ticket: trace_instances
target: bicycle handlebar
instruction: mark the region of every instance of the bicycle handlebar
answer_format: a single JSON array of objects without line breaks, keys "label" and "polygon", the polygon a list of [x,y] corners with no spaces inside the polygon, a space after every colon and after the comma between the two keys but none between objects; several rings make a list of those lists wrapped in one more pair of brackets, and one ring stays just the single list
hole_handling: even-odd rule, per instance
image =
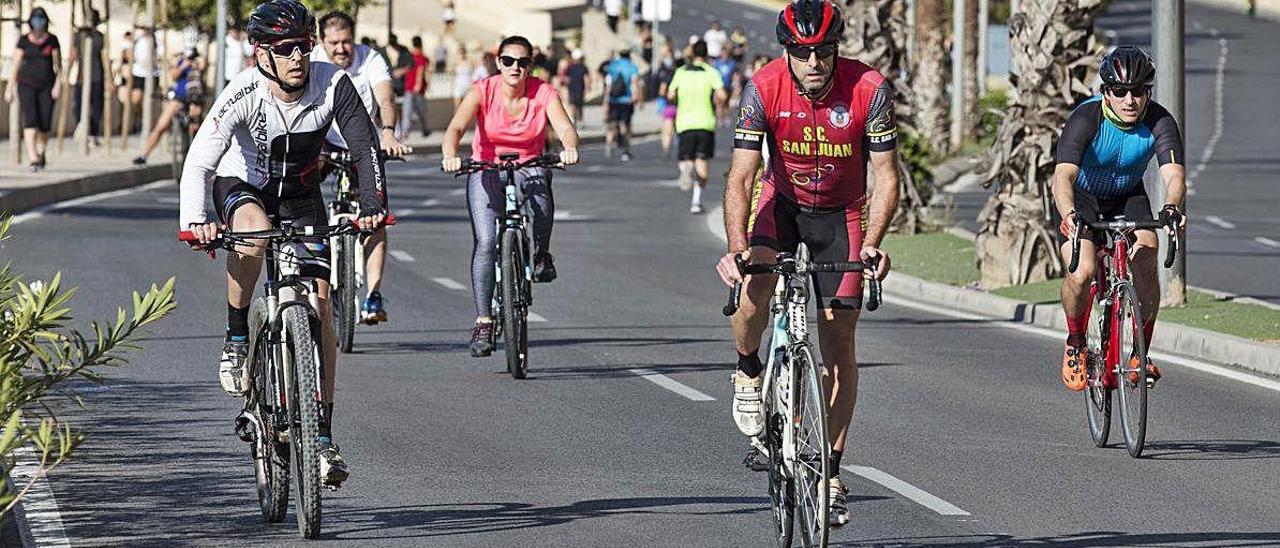
[{"label": "bicycle handlebar", "polygon": [[[213,249],[218,248],[235,251],[236,245],[248,244],[248,240],[255,239],[280,240],[291,240],[303,237],[330,237],[360,231],[355,221],[351,220],[338,225],[304,226],[289,226],[258,231],[222,232],[203,249],[209,253],[212,259],[214,255]],[[199,238],[192,231],[184,230],[178,233],[178,241],[190,244],[199,242]],[[396,217],[392,214],[387,214],[381,226],[391,226],[397,224]]]},{"label": "bicycle handlebar", "polygon": [[504,154],[498,162],[483,161],[463,158],[461,167],[455,176],[461,176],[489,169],[495,170],[520,169],[530,167],[563,168],[559,155],[552,153],[545,153],[518,163],[515,158],[509,158]]},{"label": "bicycle handlebar", "polygon": [[[872,275],[868,284],[868,295],[866,305],[868,311],[876,311],[882,302],[882,284],[875,275],[878,259],[868,262],[858,261],[812,262],[800,264],[793,261],[770,264],[746,264],[741,257],[735,257],[741,275],[770,274],[790,275],[823,272],[832,272],[836,273],[869,271]],[[732,316],[738,311],[742,284],[740,280],[730,288],[728,300],[722,310],[723,316]]]},{"label": "bicycle handlebar", "polygon": [[[351,154],[349,150],[332,150],[321,155],[321,158],[326,161],[337,165],[344,168],[349,167],[352,163]],[[404,155],[394,156],[387,153],[379,149],[377,157],[379,161],[407,161]],[[413,149],[407,146],[405,155],[412,154]]]},{"label": "bicycle handlebar", "polygon": [[[1134,221],[1120,220],[1116,221],[1075,223],[1075,233],[1072,239],[1072,257],[1068,267],[1068,272],[1073,273],[1078,269],[1080,255],[1080,242],[1085,228],[1102,231],[1122,231],[1166,228],[1166,224],[1160,220],[1142,221]],[[1166,251],[1166,257],[1164,261],[1164,268],[1171,268],[1176,256],[1178,245],[1178,238],[1175,228],[1175,234],[1169,238],[1169,245]]]}]

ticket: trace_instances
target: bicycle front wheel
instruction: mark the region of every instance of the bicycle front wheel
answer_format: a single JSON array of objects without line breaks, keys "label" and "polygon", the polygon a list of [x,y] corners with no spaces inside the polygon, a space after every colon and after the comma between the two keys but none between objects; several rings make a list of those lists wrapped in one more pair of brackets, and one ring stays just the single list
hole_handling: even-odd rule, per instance
[{"label": "bicycle front wheel", "polygon": [[[771,403],[775,401],[770,395],[766,416],[765,438],[764,442],[768,452],[769,464],[768,473],[770,501],[772,508],[776,535],[775,539],[777,548],[788,548],[792,545],[795,508],[794,482],[783,469],[787,464],[783,456],[783,439],[787,422],[786,411]],[[779,349],[774,363],[781,364],[786,358],[785,350]],[[780,384],[775,377],[771,384],[776,388],[770,392],[776,393]],[[784,368],[778,367],[773,370],[775,374]]]},{"label": "bicycle front wheel", "polygon": [[246,410],[257,417],[261,430],[254,433],[258,439],[250,446],[254,459],[258,498],[263,516],[267,522],[276,523],[284,520],[288,503],[289,489],[289,445],[280,442],[276,434],[277,430],[274,395],[276,394],[272,363],[273,357],[271,346],[267,343],[270,333],[265,298],[254,299],[250,312],[250,332],[253,337],[250,341],[249,365],[253,384],[246,399]]},{"label": "bicycle front wheel", "polygon": [[332,306],[336,323],[339,350],[345,354],[353,351],[354,332],[358,313],[356,301],[356,261],[361,259],[356,256],[357,243],[355,234],[344,234],[337,238],[334,256],[334,271],[337,275],[335,290],[331,296]]},{"label": "bicycle front wheel", "polygon": [[1127,283],[1116,295],[1115,314],[1111,320],[1117,322],[1114,338],[1110,343],[1119,349],[1120,363],[1116,364],[1115,371],[1121,407],[1121,419],[1127,451],[1131,457],[1138,458],[1144,449],[1147,422],[1147,352],[1143,331],[1143,320],[1135,289]]},{"label": "bicycle front wheel", "polygon": [[526,379],[528,366],[527,343],[527,310],[525,264],[522,241],[520,231],[513,229],[506,229],[502,234],[500,252],[502,287],[502,313],[504,350],[509,373],[516,379]]},{"label": "bicycle front wheel", "polygon": [[821,374],[808,345],[796,345],[789,351],[791,363],[793,404],[791,411],[794,452],[792,467],[794,487],[795,510],[799,536],[803,547],[825,547],[827,543],[829,511],[829,444],[827,430],[826,403],[821,383]]},{"label": "bicycle front wheel", "polygon": [[318,368],[321,361],[317,342],[320,338],[313,335],[312,321],[303,307],[289,307],[284,313],[290,355],[293,364],[292,417],[291,437],[294,451],[293,459],[296,465],[298,494],[296,508],[299,533],[304,539],[319,538],[321,517],[321,494],[319,456],[319,433],[320,413]]},{"label": "bicycle front wheel", "polygon": [[1092,309],[1089,316],[1090,320],[1086,332],[1086,347],[1088,352],[1086,363],[1087,386],[1085,392],[1085,405],[1091,439],[1095,447],[1104,447],[1108,440],[1111,425],[1112,407],[1111,391],[1104,379],[1106,372],[1105,336],[1109,327],[1109,312],[1098,299],[1091,299]]}]

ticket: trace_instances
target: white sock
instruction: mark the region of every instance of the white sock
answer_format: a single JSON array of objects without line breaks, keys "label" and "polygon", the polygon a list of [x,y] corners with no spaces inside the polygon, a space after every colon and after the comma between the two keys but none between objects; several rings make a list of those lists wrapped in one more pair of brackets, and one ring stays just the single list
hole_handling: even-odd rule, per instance
[{"label": "white sock", "polygon": [[702,186],[700,181],[693,186],[692,192],[692,196],[691,205],[701,205]]}]

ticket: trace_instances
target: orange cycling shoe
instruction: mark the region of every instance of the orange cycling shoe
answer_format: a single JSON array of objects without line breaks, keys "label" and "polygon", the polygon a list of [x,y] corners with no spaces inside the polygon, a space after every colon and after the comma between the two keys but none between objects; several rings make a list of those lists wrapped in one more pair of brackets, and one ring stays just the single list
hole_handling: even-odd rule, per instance
[{"label": "orange cycling shoe", "polygon": [[1085,367],[1087,358],[1087,349],[1083,346],[1076,347],[1068,344],[1065,346],[1062,370],[1062,379],[1067,388],[1073,391],[1081,391],[1085,389],[1087,385],[1087,380],[1085,371]]},{"label": "orange cycling shoe", "polygon": [[[1147,361],[1147,370],[1148,388],[1153,387],[1156,382],[1161,378],[1161,371],[1152,361],[1148,356]],[[1138,376],[1135,370],[1128,373],[1128,382],[1135,383],[1138,381]],[[1138,365],[1138,357],[1134,356],[1129,359],[1129,369],[1136,369]]]}]

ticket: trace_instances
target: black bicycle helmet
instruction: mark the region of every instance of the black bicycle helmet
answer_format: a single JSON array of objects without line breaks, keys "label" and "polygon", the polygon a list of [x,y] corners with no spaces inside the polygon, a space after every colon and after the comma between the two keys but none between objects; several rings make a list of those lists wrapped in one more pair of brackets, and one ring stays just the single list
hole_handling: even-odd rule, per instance
[{"label": "black bicycle helmet", "polygon": [[316,28],[316,20],[311,11],[297,0],[271,0],[257,6],[250,16],[246,28],[250,42],[254,44],[264,44],[292,38],[314,37]]},{"label": "black bicycle helmet", "polygon": [[1100,77],[1104,85],[1130,87],[1151,85],[1155,77],[1155,67],[1150,57],[1142,50],[1135,46],[1126,45],[1115,48],[1103,58],[1100,68]]},{"label": "black bicycle helmet", "polygon": [[814,45],[839,42],[843,35],[845,24],[841,10],[828,0],[797,0],[787,5],[779,14],[776,27],[777,40],[782,46],[797,45]]}]

